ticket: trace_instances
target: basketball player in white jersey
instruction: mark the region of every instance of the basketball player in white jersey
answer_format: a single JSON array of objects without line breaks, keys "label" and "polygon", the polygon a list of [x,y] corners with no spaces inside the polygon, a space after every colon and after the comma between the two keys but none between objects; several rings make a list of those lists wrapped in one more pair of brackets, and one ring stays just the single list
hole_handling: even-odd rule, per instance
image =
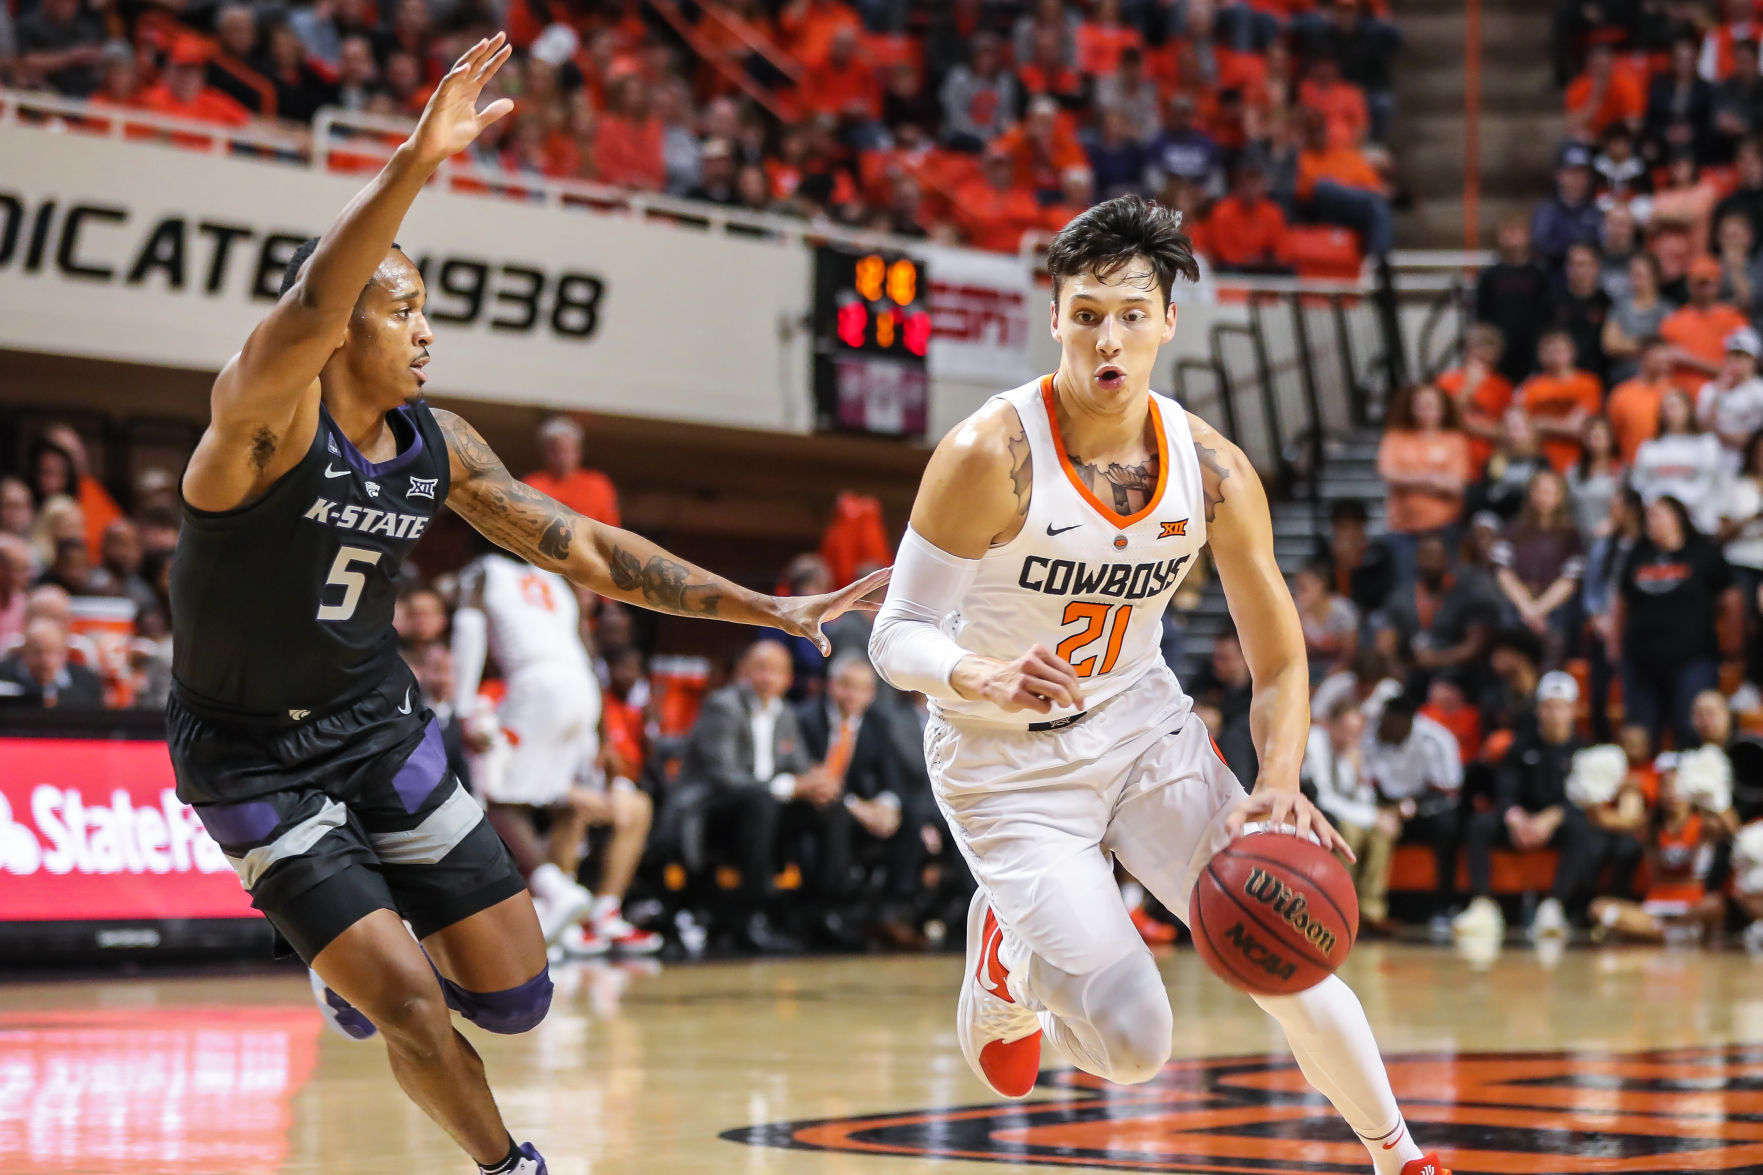
[{"label": "basketball player in white jersey", "polygon": [[[642,855],[653,815],[650,798],[628,779],[605,781],[597,765],[602,693],[580,633],[580,611],[573,587],[561,576],[497,552],[483,554],[461,575],[461,604],[454,617],[453,646],[457,697],[466,709],[468,732],[488,744],[473,760],[474,781],[498,830],[527,876],[545,939],[567,957],[588,957],[606,953],[649,954],[661,949],[662,936],[634,927],[622,917],[622,900]],[[597,896],[575,881],[590,827],[612,826]],[[493,655],[504,676],[506,691],[488,722],[473,712],[487,652]],[[538,808],[551,813],[549,837],[542,850],[532,817]]]},{"label": "basketball player in white jersey", "polygon": [[[1198,276],[1189,241],[1170,211],[1128,195],[1092,208],[1057,234],[1047,256],[1053,283],[1052,332],[1063,348],[1058,372],[990,400],[943,439],[928,465],[869,649],[880,673],[899,689],[924,691],[934,703],[924,745],[937,799],[980,887],[971,906],[957,1029],[968,1064],[999,1095],[1022,1098],[1035,1086],[1044,1038],[1080,1069],[1115,1082],[1141,1083],[1156,1075],[1172,1053],[1173,1015],[1154,960],[1134,928],[1114,880],[1111,855],[1174,912],[1185,913],[1196,874],[1247,820],[1290,826],[1340,850],[1341,838],[1299,793],[1299,771],[1309,728],[1308,673],[1300,621],[1274,557],[1269,509],[1256,473],[1236,446],[1148,386],[1160,345],[1174,336],[1173,280]],[[1379,1175],[1449,1175],[1409,1137],[1359,1000],[1333,976],[1299,995],[1255,998],[1282,1026],[1302,1070],[1363,1139]],[[1208,541],[1255,680],[1252,719],[1261,772],[1248,796],[1216,753],[1188,698],[1159,655],[1159,618],[1187,568]]]}]

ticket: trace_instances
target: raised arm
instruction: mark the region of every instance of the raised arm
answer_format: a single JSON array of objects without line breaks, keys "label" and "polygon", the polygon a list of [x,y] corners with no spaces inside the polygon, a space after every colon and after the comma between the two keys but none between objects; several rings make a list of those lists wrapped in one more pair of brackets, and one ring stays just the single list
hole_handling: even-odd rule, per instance
[{"label": "raised arm", "polygon": [[1252,818],[1296,825],[1300,834],[1313,833],[1328,849],[1352,853],[1325,818],[1298,791],[1310,723],[1308,668],[1302,624],[1275,557],[1270,511],[1259,477],[1241,450],[1193,414],[1188,415],[1201,473],[1211,551],[1254,686],[1249,721],[1260,766],[1250,800],[1232,816],[1233,830]]},{"label": "raised arm", "polygon": [[602,595],[658,612],[770,627],[810,638],[825,655],[831,648],[820,626],[847,611],[876,607],[864,598],[886,585],[889,574],[885,569],[865,577],[833,594],[780,598],[757,593],[675,557],[648,540],[581,515],[513,477],[477,431],[454,412],[432,410],[448,441],[451,483],[447,504],[484,536],[533,565],[553,571]]},{"label": "raised arm", "polygon": [[211,421],[194,454],[184,481],[185,496],[199,509],[231,509],[298,459],[300,452],[288,453],[290,439],[301,450],[310,433],[293,426],[302,413],[315,415],[319,374],[342,340],[357,300],[393,246],[400,223],[427,180],[446,158],[467,147],[485,127],[512,110],[512,102],[503,98],[480,112],[475,107],[484,85],[512,53],[501,34],[474,46],[457,62],[431,98],[413,132],[374,179],[342,211],[322,237],[299,279],[279,300],[217,377],[211,395]]}]

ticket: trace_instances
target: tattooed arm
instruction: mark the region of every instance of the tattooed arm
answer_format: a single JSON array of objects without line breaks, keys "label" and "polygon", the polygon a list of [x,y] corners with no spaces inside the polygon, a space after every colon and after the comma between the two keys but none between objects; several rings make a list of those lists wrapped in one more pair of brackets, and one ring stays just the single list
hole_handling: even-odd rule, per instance
[{"label": "tattooed arm", "polygon": [[1188,415],[1200,469],[1211,551],[1254,686],[1249,720],[1260,766],[1251,797],[1232,815],[1233,831],[1251,818],[1296,825],[1300,833],[1314,832],[1327,848],[1346,847],[1324,817],[1299,793],[1299,775],[1310,727],[1309,675],[1304,638],[1299,616],[1275,557],[1269,505],[1258,475],[1240,449],[1194,415]]},{"label": "tattooed arm", "polygon": [[437,408],[432,411],[447,440],[450,469],[449,506],[482,534],[521,559],[557,573],[600,594],[655,611],[771,627],[812,638],[824,653],[829,650],[820,626],[848,609],[870,607],[863,599],[887,582],[887,572],[877,572],[835,593],[819,596],[780,598],[757,593],[675,557],[648,540],[581,515],[513,477],[476,430],[455,413]]}]

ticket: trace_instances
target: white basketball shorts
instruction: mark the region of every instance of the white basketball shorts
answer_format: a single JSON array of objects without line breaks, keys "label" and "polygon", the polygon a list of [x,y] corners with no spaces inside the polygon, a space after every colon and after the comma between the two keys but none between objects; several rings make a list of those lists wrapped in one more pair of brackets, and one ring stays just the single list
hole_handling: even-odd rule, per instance
[{"label": "white basketball shorts", "polygon": [[545,807],[560,803],[574,783],[592,768],[598,752],[601,700],[598,682],[573,666],[541,664],[524,668],[511,677],[496,716],[508,742],[507,750],[489,770],[474,771],[474,781],[487,802]]},{"label": "white basketball shorts", "polygon": [[1214,853],[1228,842],[1224,819],[1245,794],[1170,672],[1161,666],[1072,726],[1042,733],[933,716],[926,729],[925,749],[935,796],[978,882],[991,893],[994,912],[1010,938],[1064,972],[1087,975],[1143,946],[1119,896],[1111,858],[1115,859],[1184,921],[1194,881]]}]

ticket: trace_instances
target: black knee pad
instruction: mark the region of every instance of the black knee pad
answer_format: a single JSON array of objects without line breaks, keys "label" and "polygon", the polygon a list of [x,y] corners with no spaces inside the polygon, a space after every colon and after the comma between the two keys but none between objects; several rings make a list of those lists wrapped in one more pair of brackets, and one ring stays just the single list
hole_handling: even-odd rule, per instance
[{"label": "black knee pad", "polygon": [[554,989],[547,968],[532,979],[514,988],[488,993],[469,992],[443,977],[441,982],[448,1006],[484,1030],[498,1034],[513,1035],[529,1031],[543,1021],[550,1006]]}]

